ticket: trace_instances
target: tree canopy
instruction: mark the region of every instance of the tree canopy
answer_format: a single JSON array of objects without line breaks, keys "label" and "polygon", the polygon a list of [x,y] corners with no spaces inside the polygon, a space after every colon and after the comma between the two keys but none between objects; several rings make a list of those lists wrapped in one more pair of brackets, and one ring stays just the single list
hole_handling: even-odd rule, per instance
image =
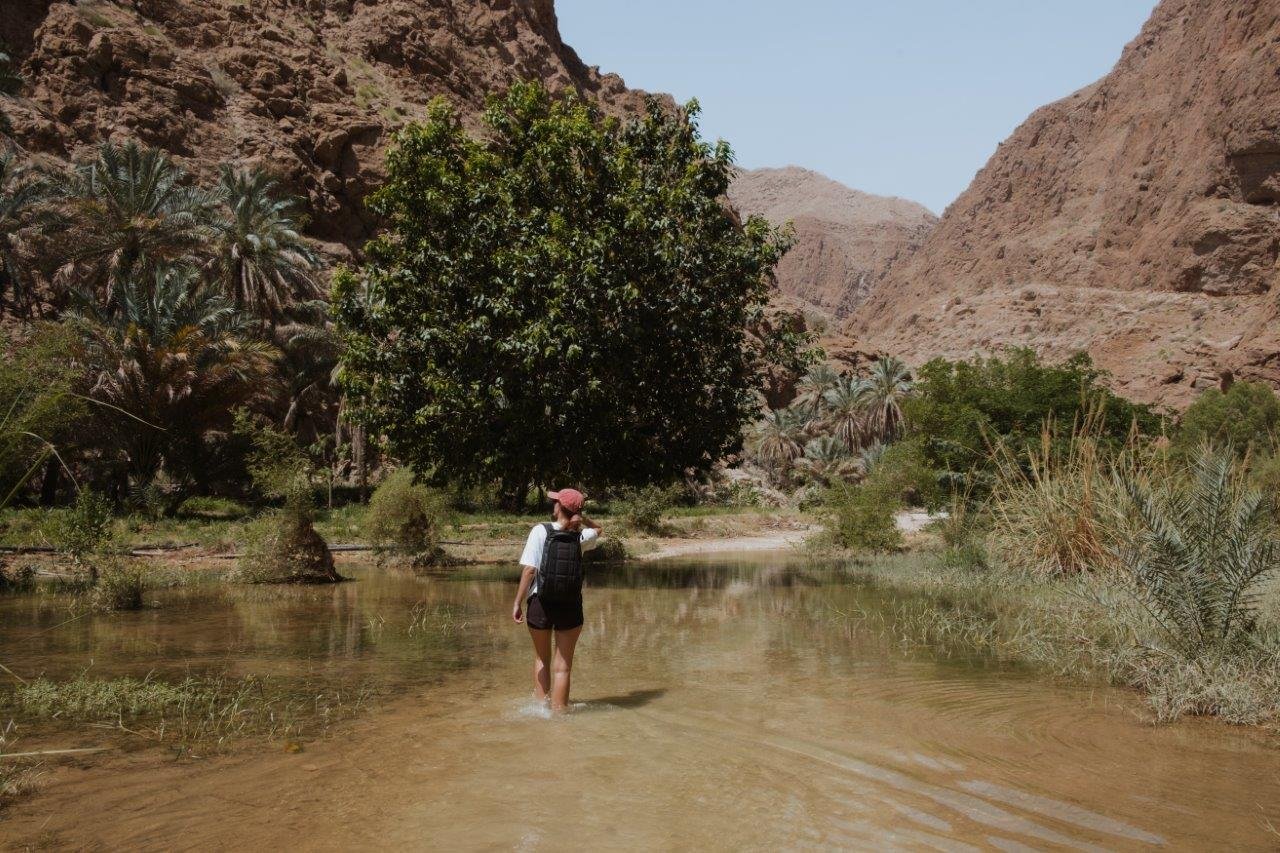
[{"label": "tree canopy", "polygon": [[723,202],[733,159],[727,143],[708,144],[698,136],[696,101],[674,116],[651,100],[644,115],[628,122],[602,116],[592,104],[571,95],[555,96],[533,83],[516,85],[487,105],[484,138],[470,137],[451,108],[438,100],[426,121],[401,130],[389,155],[387,183],[370,198],[370,206],[390,227],[368,245],[364,269],[338,273],[334,308],[347,343],[341,374],[357,416],[387,437],[395,454],[442,481],[500,481],[512,499],[532,483],[642,484],[705,468],[739,444],[742,424],[756,411],[761,372],[769,363],[798,364],[802,342],[794,336],[767,333],[759,340],[747,332],[760,327],[774,266],[787,247],[787,237],[756,216],[741,224]]},{"label": "tree canopy", "polygon": [[986,465],[992,444],[1001,443],[1019,457],[1027,448],[1040,442],[1045,419],[1051,417],[1067,427],[1059,437],[1068,441],[1072,422],[1094,410],[1102,439],[1122,443],[1135,427],[1146,434],[1158,430],[1161,420],[1149,407],[1128,401],[1112,392],[1101,383],[1105,375],[1083,352],[1059,364],[1044,364],[1031,349],[1012,349],[1002,355],[963,361],[936,359],[919,368],[915,396],[905,404],[909,434],[922,440],[928,464],[955,477]]}]

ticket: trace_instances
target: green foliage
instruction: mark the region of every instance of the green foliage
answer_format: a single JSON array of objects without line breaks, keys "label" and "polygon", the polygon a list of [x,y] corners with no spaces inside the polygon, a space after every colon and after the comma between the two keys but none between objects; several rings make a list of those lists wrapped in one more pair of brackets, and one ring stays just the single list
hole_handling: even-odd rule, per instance
[{"label": "green foliage", "polygon": [[97,580],[88,593],[89,608],[95,612],[109,612],[135,610],[142,608],[144,594],[148,586],[149,572],[139,561],[126,558],[114,558],[102,563],[98,568]]},{"label": "green foliage", "polygon": [[260,316],[278,320],[294,302],[318,298],[322,294],[314,276],[320,260],[299,233],[301,223],[294,212],[295,200],[280,193],[277,181],[261,169],[237,170],[224,165],[220,174],[219,191],[230,213],[215,222],[220,278],[238,310],[249,310]]},{"label": "green foliage", "polygon": [[621,490],[618,500],[612,502],[613,514],[617,517],[630,529],[655,534],[661,534],[666,530],[665,517],[669,512],[674,500],[673,490],[668,487],[652,484],[639,488],[629,488]]},{"label": "green foliage", "polygon": [[67,224],[65,270],[79,286],[92,292],[104,312],[113,314],[118,304],[118,289],[128,283],[148,280],[157,267],[188,260],[210,244],[219,195],[188,184],[186,174],[166,153],[129,142],[120,147],[108,142],[99,148],[96,158],[78,166],[63,178],[59,191],[61,212]]},{"label": "green foliage", "polygon": [[1140,524],[1137,534],[1118,548],[1117,557],[1137,597],[1158,625],[1167,646],[1192,661],[1209,653],[1239,652],[1250,644],[1258,623],[1260,590],[1280,569],[1280,550],[1275,523],[1261,493],[1248,487],[1241,469],[1229,450],[1203,445],[1190,455],[1186,477],[1125,476],[1122,483],[1131,499]]},{"label": "green foliage", "polygon": [[931,361],[918,371],[915,396],[903,405],[908,434],[921,440],[927,463],[952,481],[952,485],[979,494],[988,487],[994,464],[990,450],[999,443],[1018,457],[1037,446],[1042,437],[1042,426],[1048,417],[1067,425],[1097,408],[1100,440],[1111,447],[1122,445],[1135,427],[1140,433],[1154,433],[1161,423],[1147,406],[1133,403],[1110,392],[1101,384],[1104,376],[1083,353],[1056,365],[1043,364],[1031,349],[1014,349],[1001,356],[953,362],[942,359]]},{"label": "green foliage", "polygon": [[36,582],[37,570],[35,566],[27,563],[7,565],[0,561],[0,593],[7,592],[28,592],[35,588]]},{"label": "green foliage", "polygon": [[337,572],[327,543],[314,527],[315,511],[311,486],[304,476],[297,476],[285,492],[283,508],[260,517],[246,532],[247,543],[236,570],[237,579],[247,583],[294,583],[307,584],[339,582],[343,579]]},{"label": "green foliage", "polygon": [[580,482],[641,485],[704,470],[736,446],[767,362],[800,362],[795,335],[763,333],[763,344],[753,349],[746,330],[761,327],[773,267],[786,247],[785,237],[755,216],[740,227],[722,203],[733,161],[727,143],[707,144],[698,137],[695,103],[678,119],[652,101],[644,117],[627,123],[604,117],[587,101],[550,95],[538,84],[519,84],[489,102],[482,140],[467,136],[457,115],[440,100],[433,104],[427,121],[401,130],[387,158],[387,183],[368,200],[390,229],[367,246],[368,264],[359,272],[339,272],[334,289],[335,313],[347,339],[341,378],[359,419],[388,438],[393,452],[440,482],[500,482],[512,501],[531,483],[563,478]]},{"label": "green foliage", "polygon": [[311,465],[309,458],[292,437],[243,408],[234,413],[234,433],[249,445],[250,449],[246,455],[246,463],[255,488],[263,496],[271,498],[284,498],[296,489],[306,489],[310,481]]},{"label": "green foliage", "polygon": [[6,355],[0,362],[0,508],[8,506],[47,459],[54,458],[58,446],[72,437],[74,430],[86,417],[86,405],[71,392],[77,373],[70,355],[74,338],[64,326],[44,323],[31,330],[28,338],[16,343],[0,333],[0,348]]},{"label": "green foliage", "polygon": [[1225,393],[1215,388],[1204,391],[1183,414],[1175,436],[1175,447],[1184,452],[1193,452],[1205,442],[1232,447],[1238,455],[1272,451],[1277,445],[1277,433],[1280,428],[1280,399],[1266,383],[1238,381],[1232,384]]},{"label": "green foliage", "polygon": [[880,484],[860,485],[841,483],[827,489],[823,496],[821,512],[824,518],[828,539],[837,546],[857,551],[888,552],[899,550],[902,546],[902,535],[897,526],[895,515],[901,504],[897,495]]},{"label": "green foliage", "polygon": [[51,522],[48,526],[51,543],[56,547],[66,552],[79,564],[91,555],[101,551],[111,541],[112,507],[109,501],[100,494],[88,489],[84,489],[79,492],[73,505],[64,512],[51,517]]},{"label": "green foliage", "polygon": [[127,474],[132,489],[139,493],[151,486],[163,466],[174,483],[168,511],[177,510],[189,482],[197,480],[207,463],[209,444],[229,431],[232,412],[240,405],[262,399],[272,367],[270,346],[252,338],[231,303],[194,279],[194,272],[181,268],[158,268],[148,280],[125,279],[116,286],[112,308],[105,309],[86,296],[82,309],[72,320],[80,336],[76,353],[88,372],[88,395],[101,404],[92,408],[100,427],[95,438],[112,463]]},{"label": "green foliage", "polygon": [[444,557],[440,544],[442,529],[451,522],[449,500],[445,494],[417,482],[412,469],[400,468],[387,477],[374,491],[362,525],[363,533],[367,540],[382,552],[398,551],[418,564],[439,563]]},{"label": "green foliage", "polygon": [[941,506],[945,496],[939,484],[938,472],[929,466],[922,441],[915,438],[884,446],[867,475],[866,484],[873,489],[881,489],[901,504],[924,507],[935,511]]},{"label": "green foliage", "polygon": [[[31,305],[36,299],[30,260],[24,251],[20,232],[31,226],[48,225],[49,219],[43,206],[49,195],[49,185],[46,178],[39,170],[22,164],[14,151],[0,149],[0,300],[10,299],[14,309],[29,316]],[[4,115],[0,112],[0,126]]]}]

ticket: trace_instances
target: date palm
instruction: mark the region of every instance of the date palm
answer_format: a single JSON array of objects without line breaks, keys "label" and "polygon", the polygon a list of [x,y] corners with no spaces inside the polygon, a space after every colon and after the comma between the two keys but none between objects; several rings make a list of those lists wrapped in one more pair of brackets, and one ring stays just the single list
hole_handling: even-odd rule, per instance
[{"label": "date palm", "polygon": [[868,427],[871,434],[882,441],[891,441],[900,435],[903,424],[902,404],[913,392],[913,385],[908,368],[898,358],[886,357],[877,361],[871,369],[868,380]]},{"label": "date palm", "polygon": [[284,432],[300,436],[306,444],[313,442],[330,431],[337,415],[339,398],[334,377],[341,351],[341,342],[335,330],[329,325],[291,322],[271,327],[270,337],[280,354],[277,363],[276,373],[280,380],[280,393],[283,412],[280,423]]},{"label": "date palm", "polygon": [[826,364],[819,364],[806,373],[796,387],[797,394],[792,406],[808,412],[811,417],[816,417],[820,414],[824,401],[824,395],[839,384],[841,377],[839,373]]},{"label": "date palm", "polygon": [[867,430],[868,404],[871,386],[864,380],[856,377],[842,377],[838,384],[824,394],[825,407],[824,424],[831,434],[842,442],[849,451],[855,451],[863,445]]},{"label": "date palm", "polygon": [[792,409],[782,409],[771,412],[753,428],[750,445],[752,452],[761,463],[780,480],[784,479],[793,462],[804,454],[801,442],[803,438],[804,420]]},{"label": "date palm", "polygon": [[27,294],[27,282],[22,261],[19,233],[41,214],[40,205],[47,195],[46,187],[42,177],[30,169],[19,165],[13,152],[0,152],[0,300],[6,299],[6,292],[12,292],[12,299],[15,304]]},{"label": "date palm", "polygon": [[853,478],[860,470],[858,459],[851,455],[843,441],[832,436],[824,436],[810,440],[805,446],[803,457],[798,460],[796,465],[824,484]]},{"label": "date palm", "polygon": [[1185,481],[1160,481],[1143,475],[1119,474],[1119,482],[1130,499],[1139,523],[1138,531],[1114,550],[1137,599],[1143,605],[1173,651],[1189,659],[1236,652],[1251,642],[1262,610],[1262,595],[1268,580],[1280,573],[1280,542],[1267,498],[1259,491],[1249,487],[1242,469],[1228,448],[1200,447],[1190,459],[1190,472]]},{"label": "date palm", "polygon": [[300,234],[300,224],[294,212],[296,201],[279,193],[277,182],[261,169],[237,170],[225,165],[221,171],[220,190],[228,209],[228,215],[218,222],[217,272],[236,307],[272,319],[280,318],[293,302],[317,298],[322,294],[315,275],[320,260]]},{"label": "date palm", "polygon": [[213,237],[211,222],[218,197],[202,189],[184,184],[187,174],[164,153],[130,142],[120,146],[110,143],[102,144],[95,159],[74,168],[59,186],[62,211],[68,222],[63,280],[77,280],[91,289],[102,304],[113,309],[117,304],[116,289],[134,281],[134,297],[138,296],[136,282],[149,279],[149,270],[194,257]]},{"label": "date palm", "polygon": [[91,293],[81,294],[82,311],[71,317],[80,334],[80,357],[89,374],[87,396],[110,406],[97,413],[103,450],[118,460],[133,489],[149,487],[162,467],[180,484],[197,474],[203,444],[212,434],[229,428],[232,410],[267,393],[275,353],[270,344],[248,336],[243,322],[227,298],[208,289],[190,268],[156,268],[147,282],[129,279],[118,284],[116,304],[112,310],[98,304]]}]

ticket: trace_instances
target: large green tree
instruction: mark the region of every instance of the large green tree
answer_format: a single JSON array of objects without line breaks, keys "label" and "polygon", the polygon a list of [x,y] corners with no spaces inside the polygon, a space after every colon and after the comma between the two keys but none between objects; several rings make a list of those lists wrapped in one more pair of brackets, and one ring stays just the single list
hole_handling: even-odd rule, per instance
[{"label": "large green tree", "polygon": [[388,437],[394,452],[442,480],[500,480],[509,499],[534,483],[565,482],[632,484],[669,479],[689,469],[704,469],[740,442],[741,426],[758,407],[753,393],[766,362],[797,360],[799,341],[775,336],[756,346],[747,329],[760,326],[774,265],[786,248],[786,238],[758,217],[739,223],[723,202],[733,158],[727,143],[707,144],[698,135],[696,101],[674,116],[652,100],[644,116],[628,122],[605,117],[581,98],[550,95],[537,84],[517,84],[487,106],[483,138],[469,137],[454,112],[438,101],[426,122],[401,131],[388,157],[388,180],[369,202],[389,230],[369,244],[364,270],[338,274],[334,307],[346,340],[342,379],[359,418]]}]

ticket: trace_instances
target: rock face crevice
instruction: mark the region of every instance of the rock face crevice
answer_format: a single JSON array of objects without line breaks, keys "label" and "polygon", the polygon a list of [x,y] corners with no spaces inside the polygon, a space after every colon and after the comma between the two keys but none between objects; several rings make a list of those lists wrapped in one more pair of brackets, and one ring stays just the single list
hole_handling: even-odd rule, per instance
[{"label": "rock face crevice", "polygon": [[554,90],[575,89],[616,115],[640,110],[644,94],[628,89],[619,77],[588,68],[560,38],[553,0],[157,0],[54,2],[47,0],[4,0],[0,36],[13,45],[27,81],[20,98],[6,106],[17,142],[30,152],[68,159],[103,140],[133,138],[170,152],[190,171],[208,177],[224,160],[260,164],[277,173],[311,207],[310,231],[338,256],[358,247],[373,229],[361,199],[380,180],[384,150],[395,127],[424,115],[432,97],[443,94],[471,121],[481,111],[486,95],[517,80],[538,79]]},{"label": "rock face crevice", "polygon": [[1053,357],[1088,349],[1114,376],[1117,387],[1140,398],[1179,406],[1193,397],[1198,382],[1227,368],[1242,377],[1279,381],[1280,327],[1276,325],[1277,241],[1280,233],[1280,4],[1273,0],[1164,0],[1106,78],[1033,114],[999,149],[914,255],[896,264],[853,318],[849,328],[867,347],[898,352],[916,362],[935,355],[963,356],[1009,344],[1032,346]]},{"label": "rock face crevice", "polygon": [[831,316],[843,317],[856,308],[887,271],[894,260],[914,252],[938,220],[924,206],[903,199],[878,196],[855,190],[812,171],[792,166],[778,169],[739,170],[731,186],[728,197],[742,215],[761,215],[777,227],[792,222],[796,242],[777,267],[779,291],[798,304]]}]

